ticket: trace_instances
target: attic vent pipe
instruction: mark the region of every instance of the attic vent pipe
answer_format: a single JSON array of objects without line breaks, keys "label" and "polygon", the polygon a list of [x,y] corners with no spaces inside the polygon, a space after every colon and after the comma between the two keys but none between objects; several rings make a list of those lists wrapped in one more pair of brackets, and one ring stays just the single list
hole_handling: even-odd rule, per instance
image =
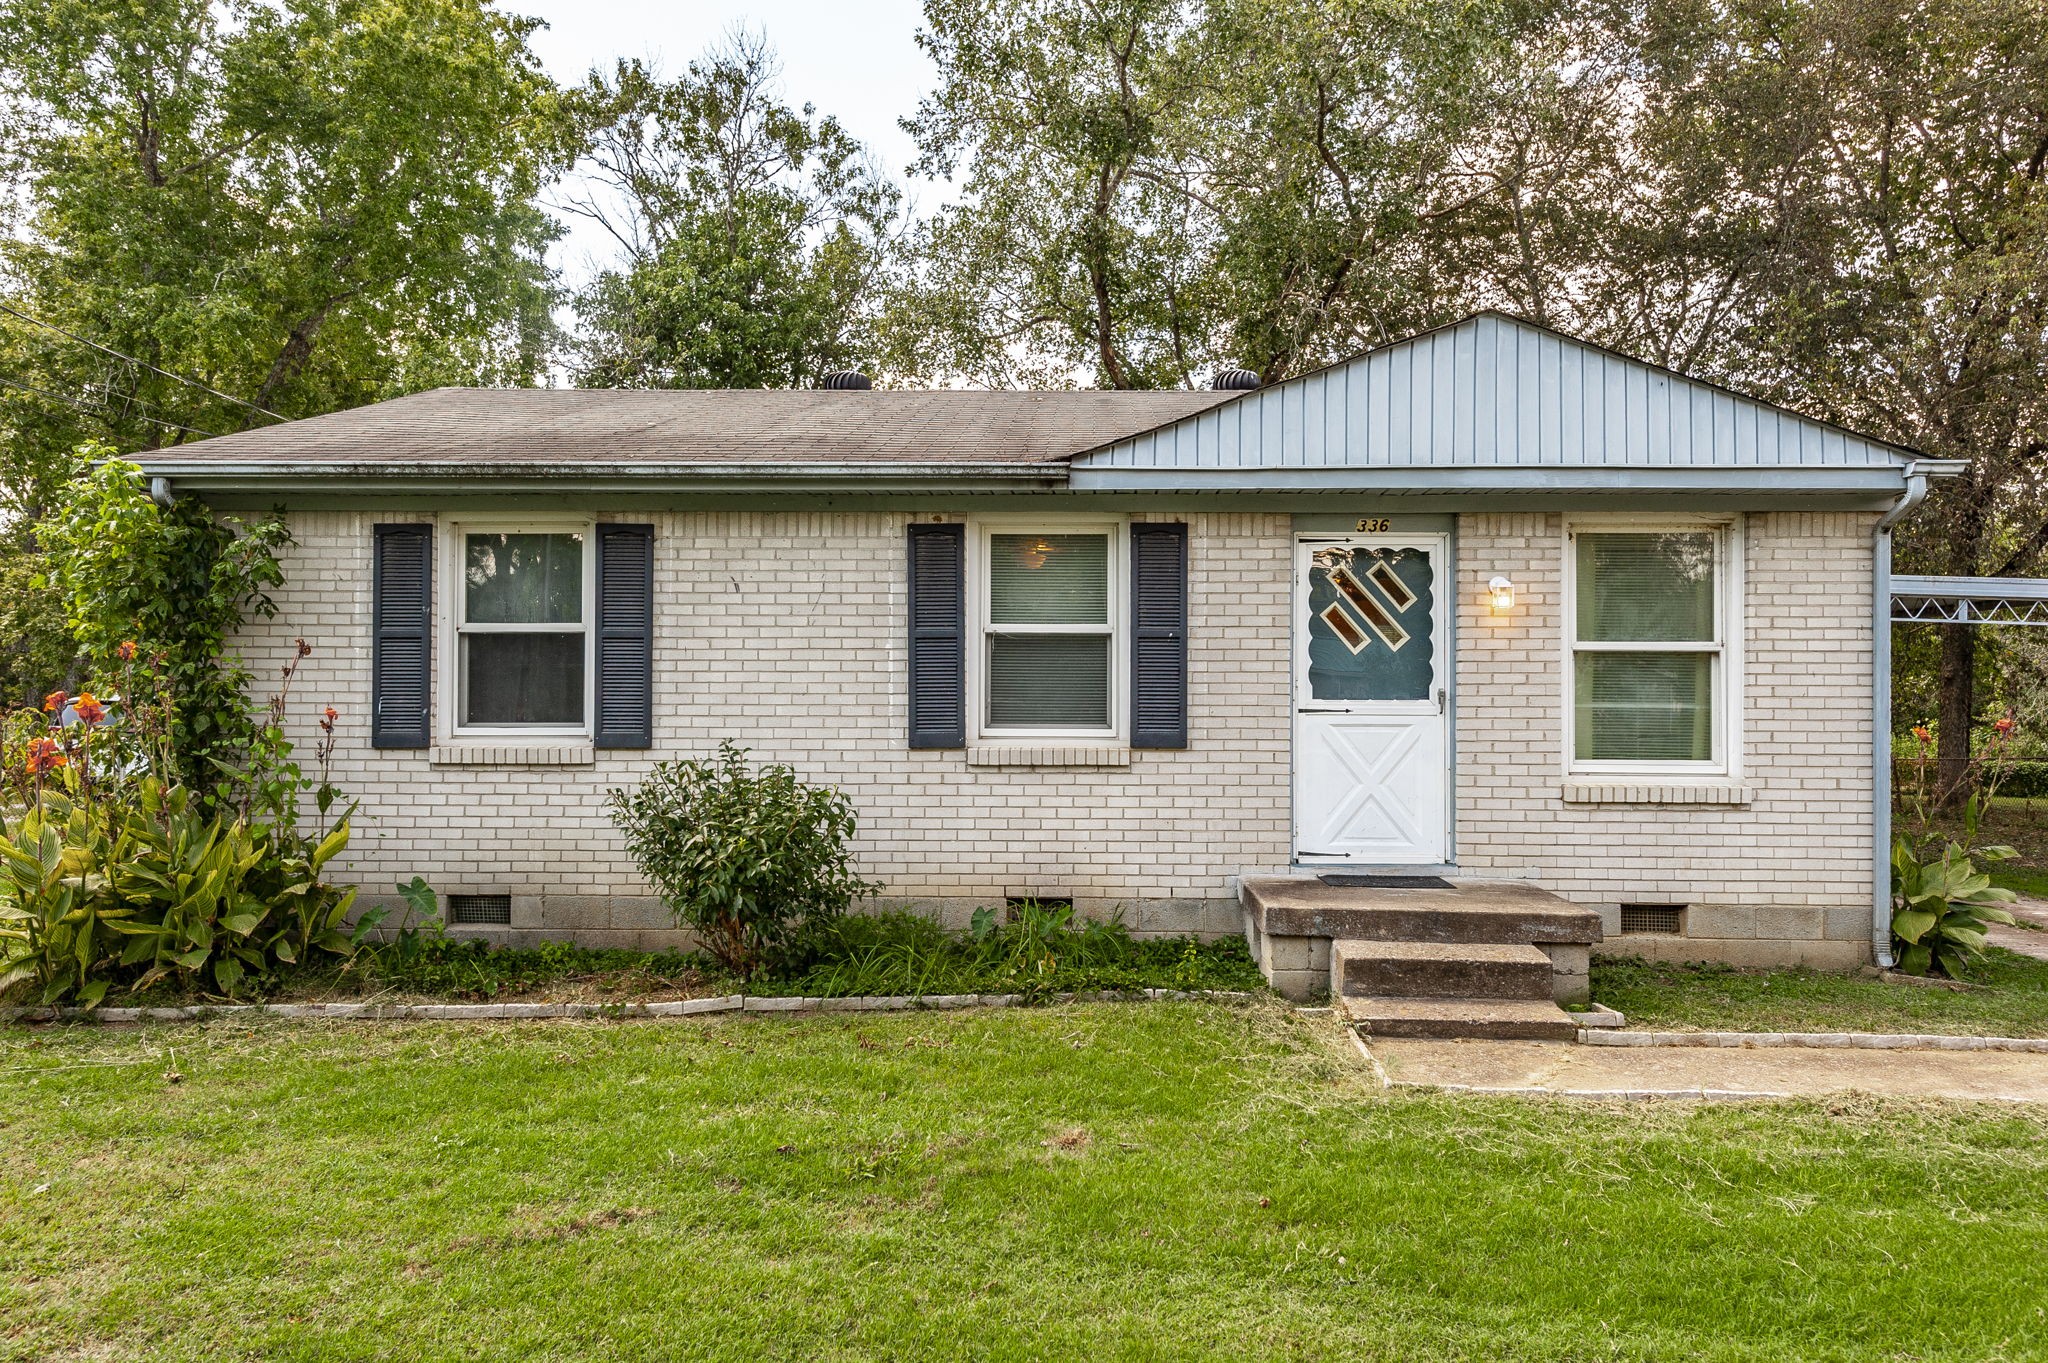
[{"label": "attic vent pipe", "polygon": [[1243,391],[1256,390],[1262,386],[1259,375],[1254,371],[1243,368],[1231,368],[1218,371],[1212,381],[1211,388],[1215,391]]},{"label": "attic vent pipe", "polygon": [[858,371],[850,370],[830,372],[823,377],[822,387],[827,390],[854,390],[865,391],[872,389],[872,383],[868,376]]}]

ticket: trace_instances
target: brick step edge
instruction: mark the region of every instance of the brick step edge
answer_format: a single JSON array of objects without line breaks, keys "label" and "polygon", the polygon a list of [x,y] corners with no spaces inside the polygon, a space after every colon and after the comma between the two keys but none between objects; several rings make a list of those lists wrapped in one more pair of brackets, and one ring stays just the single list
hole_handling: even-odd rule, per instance
[{"label": "brick step edge", "polygon": [[20,1007],[0,1010],[0,1023],[87,1021],[114,1024],[150,1022],[194,1022],[225,1018],[273,1018],[290,1020],[414,1021],[668,1018],[737,1012],[762,1013],[869,1012],[1015,1007],[1038,1003],[1169,1001],[1245,1002],[1256,997],[1252,992],[1149,989],[1122,991],[1086,991],[1037,997],[1015,994],[825,997],[734,995],[651,1003],[376,1004],[372,1003],[207,1005],[132,1008]]},{"label": "brick step edge", "polygon": [[1582,1029],[1578,1039],[1581,1044],[1622,1047],[1713,1048],[1777,1048],[1990,1051],[2048,1054],[2048,1038],[2023,1038],[1934,1034],[1836,1033],[1666,1032],[1641,1032]]}]

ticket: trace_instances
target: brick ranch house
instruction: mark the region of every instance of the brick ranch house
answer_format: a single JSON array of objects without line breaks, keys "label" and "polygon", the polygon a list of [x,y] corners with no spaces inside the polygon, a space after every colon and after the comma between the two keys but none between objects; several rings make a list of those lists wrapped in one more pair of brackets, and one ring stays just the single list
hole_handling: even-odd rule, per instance
[{"label": "brick ranch house", "polygon": [[[650,948],[680,940],[623,853],[603,798],[662,758],[707,754],[725,737],[850,793],[861,818],[857,857],[887,897],[961,923],[973,907],[1023,897],[1064,899],[1148,933],[1247,931],[1271,979],[1299,995],[1333,978],[1332,937],[1482,938],[1541,948],[1569,997],[1595,940],[1654,956],[1852,967],[1887,945],[1888,526],[1952,466],[1489,312],[1265,388],[1236,370],[1205,392],[871,391],[855,376],[817,391],[441,390],[141,455],[160,495],[198,495],[220,510],[285,508],[295,537],[276,618],[250,627],[238,647],[261,676],[302,636],[313,646],[297,720],[332,702],[342,714],[335,778],[362,806],[343,878],[379,895],[418,874],[448,896],[463,929],[513,943],[549,937]],[[1582,926],[1463,933],[1441,927],[1471,893],[1505,913],[1549,903]],[[1403,875],[1444,877],[1451,888],[1410,888]]]}]

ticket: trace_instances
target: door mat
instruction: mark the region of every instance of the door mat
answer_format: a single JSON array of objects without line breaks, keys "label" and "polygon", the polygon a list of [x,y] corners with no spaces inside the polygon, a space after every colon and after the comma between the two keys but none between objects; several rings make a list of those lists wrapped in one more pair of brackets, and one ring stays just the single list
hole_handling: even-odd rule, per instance
[{"label": "door mat", "polygon": [[1322,883],[1335,887],[1422,889],[1453,889],[1449,881],[1439,876],[1421,875],[1324,874],[1317,877]]}]

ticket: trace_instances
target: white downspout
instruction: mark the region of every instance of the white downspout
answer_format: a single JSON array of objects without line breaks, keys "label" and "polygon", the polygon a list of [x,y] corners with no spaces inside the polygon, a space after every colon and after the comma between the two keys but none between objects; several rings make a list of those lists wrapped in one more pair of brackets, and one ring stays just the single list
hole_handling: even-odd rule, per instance
[{"label": "white downspout", "polygon": [[1892,706],[1892,648],[1891,533],[1893,526],[1920,503],[1928,493],[1928,472],[1916,461],[1905,466],[1905,488],[1897,502],[1879,519],[1874,529],[1873,708],[1873,861],[1874,881],[1872,942],[1876,964],[1888,970],[1896,964],[1890,952],[1892,804],[1891,710]]}]

